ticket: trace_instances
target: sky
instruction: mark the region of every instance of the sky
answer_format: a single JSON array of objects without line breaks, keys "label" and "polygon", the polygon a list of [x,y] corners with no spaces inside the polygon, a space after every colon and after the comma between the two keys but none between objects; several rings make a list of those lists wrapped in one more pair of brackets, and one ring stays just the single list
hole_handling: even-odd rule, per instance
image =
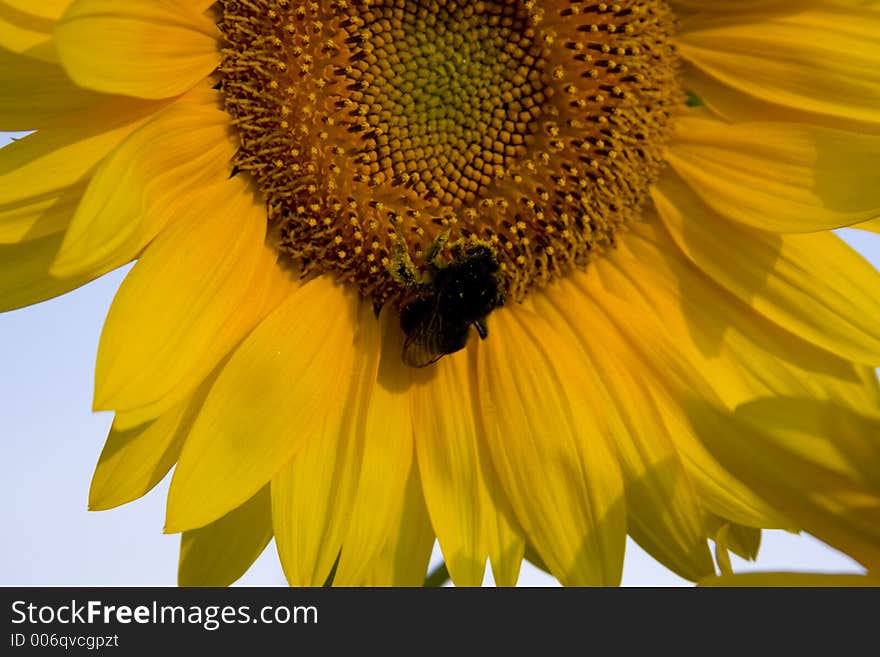
[{"label": "sky", "polygon": [[[0,585],[170,586],[175,584],[179,536],[162,534],[165,498],[169,476],[144,498],[114,510],[91,513],[86,510],[89,482],[112,418],[111,414],[90,412],[94,363],[101,326],[114,294],[126,272],[127,266],[61,297],[20,310],[0,314],[0,500],[0,525],[4,528],[0,544]],[[762,550],[756,564],[733,558],[734,570],[794,570],[848,572],[863,571],[853,560],[808,536],[765,531]],[[629,540],[622,584],[632,586],[673,586],[690,584],[664,569]],[[260,586],[285,584],[272,543],[238,584]],[[839,234],[880,269],[880,235],[845,229]],[[520,586],[548,586],[556,584],[551,577],[526,564],[520,576]],[[432,565],[441,559],[436,545]],[[0,145],[8,141],[0,132]]]}]

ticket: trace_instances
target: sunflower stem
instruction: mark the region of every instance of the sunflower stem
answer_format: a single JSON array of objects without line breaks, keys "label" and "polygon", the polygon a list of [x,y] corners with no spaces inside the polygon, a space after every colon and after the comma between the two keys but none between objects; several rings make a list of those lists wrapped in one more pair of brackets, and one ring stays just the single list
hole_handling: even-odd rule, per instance
[{"label": "sunflower stem", "polygon": [[450,580],[450,576],[445,561],[442,562],[427,574],[424,583],[424,587],[440,587]]}]

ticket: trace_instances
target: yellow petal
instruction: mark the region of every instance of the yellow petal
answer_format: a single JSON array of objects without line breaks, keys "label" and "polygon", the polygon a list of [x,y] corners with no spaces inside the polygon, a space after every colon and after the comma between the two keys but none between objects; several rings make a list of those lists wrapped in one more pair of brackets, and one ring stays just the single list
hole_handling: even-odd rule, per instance
[{"label": "yellow petal", "polygon": [[0,206],[0,244],[22,242],[57,234],[65,230],[77,207],[88,184],[87,180],[58,191],[49,193],[37,199],[25,199]]},{"label": "yellow petal", "polygon": [[182,102],[167,108],[121,143],[97,168],[72,221],[53,271],[56,276],[70,276],[86,268],[93,268],[110,259],[123,258],[132,259],[166,225],[186,209],[197,192],[208,188],[227,184],[234,149],[226,131],[228,116],[220,110]]},{"label": "yellow petal", "polygon": [[672,0],[668,3],[679,12],[690,10],[697,10],[703,12],[747,11],[753,16],[757,12],[763,10],[774,10],[799,8],[813,0]]},{"label": "yellow petal", "polygon": [[761,544],[762,532],[761,528],[748,527],[736,524],[731,524],[728,534],[728,545],[729,549],[740,557],[746,560],[754,561],[758,556]]},{"label": "yellow petal", "polygon": [[880,578],[868,575],[846,574],[817,573],[779,572],[750,572],[709,577],[700,581],[699,585],[705,587],[875,587],[880,586]]},{"label": "yellow petal", "polygon": [[782,232],[806,232],[832,229],[865,221],[880,214],[880,137],[847,132],[803,124],[779,123],[744,123],[731,125],[715,119],[682,117],[676,121],[675,135],[667,150],[667,160],[704,203],[726,218],[766,230]]},{"label": "yellow petal", "polygon": [[186,434],[178,431],[189,403],[183,403],[154,420],[133,429],[120,430],[113,425],[107,438],[93,476],[89,493],[89,510],[110,509],[138,498],[150,491],[168,472],[176,461]]},{"label": "yellow petal", "polygon": [[[677,360],[687,365],[685,372],[704,372],[706,389],[711,387],[731,404],[761,394],[813,395],[863,410],[877,407],[876,390],[872,390],[869,378],[861,379],[851,366],[849,375],[825,355],[788,334],[762,329],[760,318],[734,314],[727,295],[700,282],[699,273],[681,265],[677,268],[679,279],[663,282],[657,274],[664,270],[664,264],[634,237],[649,234],[644,224],[627,237],[626,244],[633,248],[633,259],[614,264],[640,285],[644,295],[657,305],[656,310],[639,307],[637,294],[623,295],[617,311],[621,317],[619,325],[628,329],[635,344],[647,343],[647,354],[661,354],[654,338],[662,329],[675,329],[680,357],[657,363],[657,370],[668,372],[674,368]],[[699,456],[700,446],[693,442],[693,429],[675,431],[676,439],[690,438],[690,442],[680,444],[681,451],[691,455],[700,484],[713,508],[721,515],[746,524],[778,526],[786,520],[762,519],[746,506],[757,510],[766,503],[755,502],[756,495],[721,472],[709,455]],[[725,372],[735,373],[738,368],[748,376],[731,394],[725,390]],[[597,266],[605,282],[611,280],[608,263]],[[666,406],[672,413],[680,403],[672,395]],[[728,440],[737,441],[735,426],[731,428],[728,422]],[[689,386],[695,394],[705,394],[697,382]],[[674,258],[666,253],[665,268],[673,268]],[[682,416],[677,423],[686,427],[689,421]],[[622,253],[616,253],[611,260],[621,260]],[[681,310],[689,308],[686,322]],[[789,521],[788,528],[797,528],[797,523]],[[701,355],[694,345],[699,345],[706,355]],[[656,313],[657,319],[649,323],[652,312]],[[749,347],[748,334],[754,346]],[[769,352],[761,352],[762,344]]]},{"label": "yellow petal", "polygon": [[[669,335],[679,354],[692,370],[700,372],[716,394],[730,409],[757,396],[777,395],[806,396],[833,400],[859,410],[877,407],[878,395],[856,365],[786,331],[726,291],[686,260],[653,213],[647,212],[648,221],[635,225],[625,238],[624,245],[597,267],[603,270],[602,281],[615,281],[616,291],[629,305],[640,304],[642,313],[650,313]],[[605,271],[611,263],[614,270]]]},{"label": "yellow petal", "polygon": [[[357,321],[348,330],[354,337],[354,345],[342,347],[354,351],[353,378],[332,400],[336,412],[322,412],[325,418],[318,428],[303,437],[303,446],[288,464],[273,477],[271,485],[272,516],[276,547],[288,582],[293,586],[321,586],[327,579],[340,553],[358,484],[363,456],[363,434],[361,423],[369,408],[371,393],[375,385],[381,347],[380,325],[373,313],[372,303],[366,300],[356,303]],[[323,403],[330,405],[331,398]]]},{"label": "yellow petal", "polygon": [[709,520],[714,529],[713,534],[717,534],[723,527],[727,527],[726,546],[729,550],[745,560],[753,561],[758,557],[762,536],[761,529],[732,523],[727,519],[712,515]]},{"label": "yellow petal", "polygon": [[621,575],[626,526],[623,483],[617,459],[608,443],[620,428],[614,426],[613,408],[586,375],[583,359],[551,324],[522,307],[509,307],[492,315],[491,338],[479,346],[479,384],[486,439],[498,477],[520,525],[552,573],[564,584],[616,585]]},{"label": "yellow petal", "polygon": [[[645,300],[657,302],[653,293],[662,288],[647,273],[653,270],[644,267],[640,271],[634,258],[624,262],[598,261],[584,276],[588,281],[576,276],[573,281],[587,294],[596,300],[598,306],[650,367],[639,371],[643,380],[642,388],[656,408],[665,429],[699,495],[701,502],[708,510],[742,524],[771,527],[791,527],[790,523],[728,472],[710,455],[694,433],[694,428],[681,407],[684,395],[692,392],[704,396],[708,403],[722,403],[718,395],[729,394],[723,389],[737,379],[723,361],[716,367],[707,366],[710,361],[695,354],[694,340],[685,327],[675,331],[680,313],[680,297],[673,303],[661,303],[655,308]],[[625,277],[631,274],[638,283],[638,287]],[[750,387],[734,384],[747,392]]]},{"label": "yellow petal", "polygon": [[[452,581],[458,586],[478,586],[482,583],[492,537],[486,530],[488,525],[511,524],[497,518],[501,512],[493,502],[486,473],[488,456],[478,443],[481,433],[476,422],[476,341],[472,340],[470,349],[444,358],[430,367],[413,373],[414,384],[411,391],[416,453],[427,506]],[[511,549],[522,561],[523,539],[516,540],[510,532]]]},{"label": "yellow petal", "polygon": [[90,115],[81,117],[76,126],[41,130],[0,148],[0,208],[19,203],[33,203],[63,192],[73,185],[82,184],[109,153],[131,133],[144,123],[157,108],[155,103],[136,102],[126,99],[120,99],[94,108]]},{"label": "yellow petal", "polygon": [[186,442],[173,477],[169,493],[166,526],[172,532],[199,527],[213,521],[255,494],[313,437],[320,434],[325,423],[344,410],[338,403],[339,393],[350,388],[354,358],[352,331],[356,321],[353,294],[336,286],[326,277],[319,277],[298,289],[257,327],[235,351],[215,382]]},{"label": "yellow petal", "polygon": [[219,32],[209,17],[168,0],[128,0],[122,4],[114,0],[77,0],[65,13],[55,29],[55,39],[60,58],[70,77],[79,85],[88,89],[143,98],[166,98],[180,94],[192,88],[209,75],[219,63]]},{"label": "yellow petal", "polygon": [[196,196],[186,205],[174,224],[147,248],[117,292],[102,332],[95,375],[95,409],[132,409],[153,403],[195,380],[200,380],[257,322],[261,302],[258,276],[266,265],[260,261],[270,259],[268,266],[275,266],[274,258],[263,246],[266,229],[265,205],[256,200],[244,181],[232,178],[213,192]]},{"label": "yellow petal", "polygon": [[408,478],[399,512],[389,532],[382,552],[371,563],[362,583],[366,586],[399,586],[414,587],[423,586],[434,542],[434,536],[422,493],[422,487],[417,468],[414,463],[408,474]]},{"label": "yellow petal", "polygon": [[756,426],[771,432],[770,438],[781,447],[796,453],[863,486],[880,490],[880,407],[871,416],[860,415],[827,402],[818,403],[808,399],[786,398],[773,398],[753,401],[737,408],[737,416]]},{"label": "yellow petal", "polygon": [[853,227],[873,232],[880,233],[880,217],[861,224]]},{"label": "yellow petal", "polygon": [[[869,397],[874,403],[865,408],[852,407],[856,410],[871,413],[878,408],[880,408],[880,372],[874,368],[863,366],[857,366],[856,369],[858,375],[864,386]],[[833,401],[840,403],[840,400],[834,399]]]},{"label": "yellow petal", "polygon": [[[625,477],[629,534],[649,553],[679,575],[694,581],[714,571],[707,542],[708,530],[705,515],[695,489],[669,435],[663,431],[663,422],[645,388],[653,383],[651,375],[644,375],[649,365],[636,355],[617,330],[603,316],[602,311],[588,295],[568,280],[547,288],[535,301],[536,311],[555,326],[568,329],[569,341],[580,345],[595,368],[591,376],[604,387],[607,399],[612,400],[627,429],[615,436],[614,444]],[[588,287],[590,283],[585,277],[577,277],[580,284]]]},{"label": "yellow petal", "polygon": [[40,0],[38,3],[33,0],[2,0],[4,4],[20,12],[30,14],[47,20],[54,21],[58,19],[72,2],[74,0]]},{"label": "yellow petal", "polygon": [[683,22],[676,40],[680,55],[694,68],[697,75],[686,72],[685,82],[711,108],[731,120],[794,120],[876,133],[880,130],[880,46],[876,37],[880,32],[880,13],[838,2],[827,1],[804,4],[798,10],[761,13],[699,14]]},{"label": "yellow petal", "polygon": [[[514,587],[517,583],[525,551],[524,533],[518,524],[503,494],[503,489],[496,473],[487,464],[486,468],[487,486],[491,502],[496,508],[496,512],[485,515],[484,531],[488,547],[489,559],[495,584],[500,587]],[[481,444],[482,461],[486,462],[490,461],[485,446]],[[486,435],[481,430],[480,435]]]},{"label": "yellow petal", "polygon": [[733,573],[732,565],[727,547],[727,537],[729,530],[729,525],[724,523],[718,531],[715,537],[716,548],[715,553],[719,571],[723,575],[728,575]]},{"label": "yellow petal", "polygon": [[198,13],[204,13],[216,3],[216,0],[179,0],[179,2],[193,12]]},{"label": "yellow petal", "polygon": [[872,291],[880,288],[880,273],[832,233],[779,235],[728,222],[718,216],[689,190],[676,176],[669,174],[654,188],[653,197],[659,213],[679,248],[699,267],[730,292],[757,311],[789,331],[846,359],[873,366],[880,364],[880,327],[874,319],[880,315],[880,298]]},{"label": "yellow petal", "polygon": [[61,244],[63,234],[56,234],[19,244],[0,244],[0,312],[16,309],[55,297],[74,289],[125,263],[121,261],[111,262],[101,267],[66,278],[56,278],[49,275],[49,269],[57,254]]},{"label": "yellow petal", "polygon": [[342,586],[354,586],[362,583],[377,559],[387,559],[385,552],[390,536],[398,531],[407,482],[413,465],[413,426],[408,397],[411,369],[404,366],[401,360],[401,342],[396,312],[384,312],[381,316],[381,354],[375,382],[370,391],[362,427],[363,435],[363,454],[357,490],[333,583]]},{"label": "yellow petal", "polygon": [[0,48],[16,53],[52,62],[58,61],[52,42],[52,33],[53,21],[22,10],[5,1],[0,1]]},{"label": "yellow petal", "polygon": [[[669,390],[654,388],[654,398],[669,433],[674,437],[676,446],[706,508],[727,519],[744,525],[793,530],[798,527],[794,521],[786,517],[783,512],[769,504],[747,485],[742,482],[721,465],[701,442],[693,422],[681,407],[681,398],[671,394]],[[735,442],[738,436],[736,428],[728,423],[719,428],[719,436]]]},{"label": "yellow petal", "polygon": [[137,499],[152,489],[167,473],[178,459],[182,447],[217,375],[218,368],[207,376],[188,398],[160,414],[144,419],[139,413],[117,412],[112,426],[92,479],[89,495],[89,508],[93,510],[108,509]]},{"label": "yellow petal", "polygon": [[[286,299],[299,285],[298,281],[292,279],[288,271],[277,264],[277,251],[271,245],[264,245],[262,257],[258,258],[257,267],[246,295],[248,302],[242,305],[235,317],[225,325],[215,344],[211,345],[204,359],[193,362],[193,366],[180,382],[152,403],[126,410],[124,414],[117,414],[116,420],[121,430],[132,428],[159,416],[179,401],[187,397],[203,378],[205,373],[217,363],[217,358],[227,354],[228,346],[237,344],[255,326]],[[143,388],[147,393],[150,388]],[[101,348],[99,343],[99,358]]]},{"label": "yellow petal", "polygon": [[264,488],[242,505],[205,527],[185,532],[181,536],[178,582],[178,586],[228,586],[240,578],[259,556],[265,548],[272,536],[271,512],[268,488]]},{"label": "yellow petal", "polygon": [[481,526],[482,503],[488,499],[480,468],[474,414],[472,406],[470,374],[474,371],[469,353],[460,353],[444,358],[431,367],[413,373],[414,383],[411,392],[416,451],[427,507],[453,582],[460,586],[478,586],[482,583],[488,552]]},{"label": "yellow petal", "polygon": [[861,416],[831,404],[799,399],[771,398],[746,404],[737,409],[738,437],[734,443],[716,429],[724,421],[704,405],[688,404],[688,412],[696,423],[702,440],[723,465],[775,506],[781,508],[807,531],[836,548],[849,554],[870,569],[880,566],[880,461],[880,418]]},{"label": "yellow petal", "polygon": [[103,96],[92,91],[81,89],[74,84],[59,65],[0,49],[0,96],[0,130],[9,131],[30,130],[45,127],[72,115],[78,114],[99,102]]}]

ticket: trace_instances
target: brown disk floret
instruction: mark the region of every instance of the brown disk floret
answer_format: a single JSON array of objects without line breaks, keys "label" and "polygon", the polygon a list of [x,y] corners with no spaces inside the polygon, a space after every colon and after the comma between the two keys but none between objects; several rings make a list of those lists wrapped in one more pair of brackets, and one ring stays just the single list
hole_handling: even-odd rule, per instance
[{"label": "brown disk floret", "polygon": [[426,269],[425,254],[442,235],[446,241],[439,260],[450,259],[451,246],[470,240],[490,245],[499,258],[506,295],[516,300],[574,266],[583,266],[613,243],[616,229],[636,217],[660,166],[671,114],[683,103],[670,38],[674,20],[665,2],[630,0],[612,4],[565,0],[338,0],[318,2],[287,0],[222,0],[220,26],[227,40],[220,71],[227,109],[241,138],[236,167],[252,174],[264,196],[281,249],[306,271],[333,272],[379,303],[401,294],[400,281],[389,271],[402,245],[418,269]]}]

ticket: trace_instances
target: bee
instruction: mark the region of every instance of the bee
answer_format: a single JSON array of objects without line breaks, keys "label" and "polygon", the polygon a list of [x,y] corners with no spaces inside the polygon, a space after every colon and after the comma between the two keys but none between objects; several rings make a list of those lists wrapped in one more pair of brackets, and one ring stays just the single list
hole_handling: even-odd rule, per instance
[{"label": "bee", "polygon": [[485,319],[494,309],[503,305],[505,300],[501,287],[498,260],[491,248],[481,244],[453,247],[453,261],[442,265],[435,263],[435,257],[446,238],[442,236],[429,252],[427,272],[422,281],[416,282],[411,275],[407,277],[410,283],[399,305],[400,323],[405,336],[402,352],[403,363],[413,367],[425,367],[445,356],[465,348],[472,325],[483,340],[489,335]]}]

